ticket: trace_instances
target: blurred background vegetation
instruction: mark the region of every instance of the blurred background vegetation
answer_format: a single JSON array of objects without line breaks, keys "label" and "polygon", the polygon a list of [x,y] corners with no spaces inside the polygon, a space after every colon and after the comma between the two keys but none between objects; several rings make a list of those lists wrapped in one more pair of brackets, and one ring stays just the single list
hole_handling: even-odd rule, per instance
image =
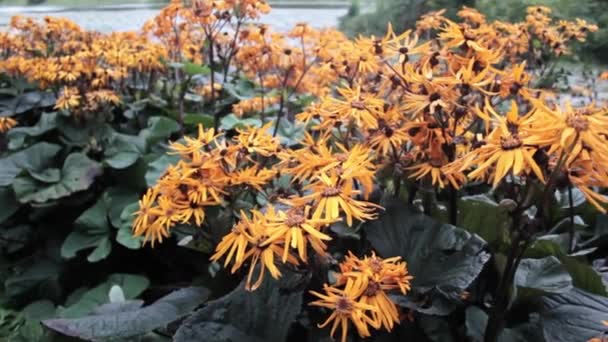
[{"label": "blurred background vegetation", "polygon": [[[533,5],[544,5],[552,8],[555,19],[566,19],[581,18],[598,25],[599,31],[591,35],[586,44],[580,44],[572,58],[579,62],[599,64],[608,64],[608,0],[451,0],[350,0],[351,4],[347,15],[341,19],[340,28],[351,36],[355,36],[359,34],[370,34],[381,35],[385,32],[387,23],[391,22],[397,31],[413,27],[416,20],[423,14],[429,11],[446,8],[448,17],[454,17],[459,8],[463,6],[475,7],[487,15],[488,19],[496,19],[510,21],[521,21],[525,16],[526,7]],[[0,6],[30,5],[69,6],[91,6],[125,4],[148,4],[153,5],[165,3],[169,0],[0,0]],[[269,0],[274,4],[306,3],[310,1],[313,8],[317,4],[320,8],[327,4],[343,3],[347,0]]]},{"label": "blurred background vegetation", "polygon": [[359,34],[370,34],[381,35],[385,32],[387,23],[391,22],[397,31],[413,27],[416,20],[423,14],[429,11],[447,8],[447,17],[454,17],[459,8],[463,6],[475,7],[487,15],[488,19],[496,19],[510,21],[521,21],[525,16],[526,7],[533,5],[544,5],[552,8],[554,17],[558,19],[572,19],[577,17],[599,25],[599,31],[591,35],[587,42],[579,46],[575,56],[581,61],[602,64],[608,64],[608,0],[503,0],[499,1],[491,0],[375,0],[375,9],[371,11],[361,11],[367,4],[367,0],[353,0],[351,7],[347,15],[342,18],[340,27],[351,36]]}]

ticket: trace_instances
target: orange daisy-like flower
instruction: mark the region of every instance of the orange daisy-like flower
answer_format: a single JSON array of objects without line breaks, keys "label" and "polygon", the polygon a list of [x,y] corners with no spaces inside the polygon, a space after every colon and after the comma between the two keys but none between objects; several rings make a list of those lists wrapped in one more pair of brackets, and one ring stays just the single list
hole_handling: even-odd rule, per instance
[{"label": "orange daisy-like flower", "polygon": [[371,256],[366,256],[361,260],[350,252],[345,261],[340,264],[341,273],[338,277],[337,284],[343,284],[351,280],[363,282],[365,289],[361,296],[360,301],[378,308],[371,315],[377,327],[382,326],[388,331],[391,331],[395,324],[400,323],[398,309],[394,302],[388,297],[388,292],[394,290],[399,290],[403,295],[410,291],[410,281],[414,278],[408,274],[406,262],[401,262],[401,257],[395,257],[384,259],[377,256],[372,252]]},{"label": "orange daisy-like flower", "polygon": [[361,221],[376,219],[375,209],[381,207],[370,202],[356,200],[352,197],[360,194],[360,190],[353,190],[353,181],[345,181],[333,172],[330,174],[322,174],[312,183],[306,186],[305,190],[310,190],[310,194],[302,197],[289,199],[289,202],[295,205],[305,205],[312,201],[314,210],[312,215],[313,219],[338,220],[343,212],[346,216],[346,221],[348,226],[352,226],[354,219]]},{"label": "orange daisy-like flower", "polygon": [[343,290],[325,285],[323,294],[315,291],[310,292],[319,299],[308,304],[310,305],[327,308],[333,311],[324,323],[319,324],[319,328],[323,328],[332,323],[332,327],[330,333],[332,338],[339,325],[341,329],[341,342],[346,342],[348,334],[349,322],[354,325],[359,335],[363,337],[367,337],[371,336],[368,325],[376,326],[376,324],[372,318],[367,315],[367,311],[376,312],[377,308],[371,305],[360,302],[358,299],[365,290],[362,283],[349,279],[346,283]]},{"label": "orange daisy-like flower", "polygon": [[[475,170],[468,174],[469,178],[476,179],[488,179],[495,188],[508,173],[517,176],[530,170],[544,183],[544,176],[542,171],[535,161],[533,156],[537,149],[536,142],[536,137],[529,135],[526,131],[526,127],[530,126],[530,114],[519,118],[517,103],[513,101],[510,110],[504,118],[489,107],[489,109],[498,125],[488,136],[483,146],[473,150],[451,164],[450,169],[463,171],[474,166]],[[490,117],[484,117],[488,122]],[[494,168],[490,172],[490,167]]]},{"label": "orange daisy-like flower", "polygon": [[280,241],[283,245],[282,262],[287,262],[290,250],[293,249],[297,250],[298,256],[303,262],[307,262],[307,248],[309,244],[315,252],[321,255],[325,255],[326,246],[324,241],[330,241],[332,238],[322,232],[322,229],[334,221],[330,220],[314,219],[310,218],[310,207],[295,207],[285,211],[280,210],[276,211],[271,205],[266,212],[266,218],[268,222],[268,237],[262,245],[266,245]]},{"label": "orange daisy-like flower", "polygon": [[325,105],[326,110],[336,115],[344,123],[352,122],[358,126],[370,128],[378,128],[377,120],[385,103],[381,100],[374,97],[370,94],[366,94],[361,91],[361,87],[358,85],[353,88],[337,88],[338,93],[344,97],[344,100],[333,98],[328,99],[329,102]]},{"label": "orange daisy-like flower", "polygon": [[71,87],[64,87],[63,91],[61,95],[56,102],[55,109],[61,109],[66,110],[73,109],[79,106],[82,97],[79,92],[77,88]]},{"label": "orange daisy-like flower", "polygon": [[[281,272],[275,264],[275,255],[281,255],[281,248],[277,241],[269,244],[263,244],[268,238],[268,223],[263,213],[257,210],[252,210],[252,217],[248,218],[242,210],[241,213],[241,221],[235,225],[230,233],[226,235],[218,245],[215,253],[209,260],[216,261],[226,255],[225,266],[233,260],[234,260],[231,272],[233,273],[240,269],[246,261],[250,261],[246,284],[246,289],[250,291],[256,290],[262,283],[266,271],[268,271],[273,278],[277,279],[281,276]],[[295,257],[288,255],[286,261],[294,265],[298,265],[298,261]],[[253,283],[253,275],[258,266],[259,268],[257,280]]]},{"label": "orange daisy-like flower", "polygon": [[0,117],[0,133],[5,133],[10,130],[17,125],[17,121],[10,117]]},{"label": "orange daisy-like flower", "polygon": [[269,131],[274,123],[270,122],[260,128],[250,127],[243,129],[237,129],[239,134],[233,139],[241,145],[244,150],[251,154],[256,153],[265,157],[268,157],[275,154],[279,147],[279,139],[272,136]]}]

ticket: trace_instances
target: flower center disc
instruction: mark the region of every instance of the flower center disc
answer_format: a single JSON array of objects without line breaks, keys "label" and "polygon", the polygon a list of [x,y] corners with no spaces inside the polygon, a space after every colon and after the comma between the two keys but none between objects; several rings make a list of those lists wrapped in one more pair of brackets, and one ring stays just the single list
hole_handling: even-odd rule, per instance
[{"label": "flower center disc", "polygon": [[589,127],[589,123],[588,119],[579,114],[573,114],[575,115],[571,115],[567,118],[566,122],[569,127],[574,128],[577,132],[586,131]]},{"label": "flower center disc", "polygon": [[349,314],[351,313],[353,309],[353,305],[350,299],[346,297],[340,297],[336,303],[336,311],[340,314]]},{"label": "flower center disc", "polygon": [[366,109],[365,108],[365,103],[362,101],[358,101],[356,100],[351,102],[351,107],[355,109],[362,110]]},{"label": "flower center disc", "polygon": [[326,197],[330,197],[337,196],[339,193],[340,195],[340,189],[336,187],[328,187],[322,192],[322,196]]},{"label": "flower center disc", "polygon": [[523,143],[522,142],[520,138],[516,135],[511,135],[507,137],[501,137],[500,142],[501,146],[503,150],[510,150],[515,149],[521,147]]}]

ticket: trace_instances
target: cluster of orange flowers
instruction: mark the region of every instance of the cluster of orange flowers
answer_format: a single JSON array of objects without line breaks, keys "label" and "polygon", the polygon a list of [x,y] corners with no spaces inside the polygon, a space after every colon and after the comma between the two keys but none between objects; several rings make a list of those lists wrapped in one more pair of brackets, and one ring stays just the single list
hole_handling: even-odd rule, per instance
[{"label": "cluster of orange flowers", "polygon": [[[255,291],[267,270],[274,279],[282,275],[277,263],[295,268],[308,263],[310,251],[325,257],[332,236],[327,227],[343,218],[349,227],[359,222],[375,219],[379,206],[369,201],[372,191],[393,187],[396,191],[406,180],[426,189],[459,188],[468,181],[486,182],[497,188],[504,180],[549,183],[558,178],[566,178],[568,186],[578,187],[600,211],[608,200],[593,190],[608,186],[608,164],[605,132],[608,128],[608,111],[593,104],[575,108],[568,104],[561,108],[553,91],[535,88],[534,64],[539,52],[532,41],[539,41],[542,50],[558,55],[567,53],[569,42],[580,41],[597,28],[582,21],[553,23],[546,7],[530,7],[524,23],[487,22],[481,13],[466,7],[459,12],[462,22],[453,22],[437,11],[421,17],[415,32],[395,33],[390,26],[385,37],[361,37],[350,41],[340,34],[327,35],[301,24],[285,36],[271,33],[266,26],[251,26],[235,35],[237,68],[254,83],[262,95],[244,100],[233,108],[238,115],[265,117],[266,107],[279,103],[278,118],[282,118],[284,102],[290,97],[277,88],[316,95],[319,100],[297,115],[289,115],[295,124],[308,128],[303,139],[294,147],[281,146],[276,135],[281,120],[269,121],[263,127],[240,130],[233,138],[201,127],[198,138],[185,137],[185,143],[172,143],[172,149],[182,157],[143,198],[133,230],[153,242],[162,240],[176,223],[193,223],[204,228],[206,207],[219,206],[227,208],[242,198],[256,199],[252,209],[240,212],[238,221],[218,245],[212,260],[225,258],[224,266],[231,264],[231,273],[248,265],[247,288]],[[312,303],[335,310],[324,325],[333,321],[332,334],[340,324],[344,342],[350,320],[362,337],[370,334],[368,327],[391,329],[399,321],[396,308],[384,291],[398,289],[405,294],[410,280],[404,264],[393,258],[382,261],[374,255],[361,261],[351,254],[342,265],[339,279]],[[199,45],[184,28],[176,46]],[[198,12],[194,6],[192,19],[207,27],[206,11]],[[276,181],[286,176],[291,185],[288,189],[277,186]],[[202,88],[207,97],[217,88],[213,83]],[[214,13],[212,23],[222,18]]]},{"label": "cluster of orange flowers", "polygon": [[259,15],[270,12],[270,6],[263,0],[195,0],[185,3],[180,0],[172,0],[156,17],[145,24],[143,28],[144,33],[150,34],[160,40],[167,51],[170,61],[183,61],[187,60],[197,63],[209,62],[203,48],[205,42],[213,42],[213,48],[218,49],[215,53],[211,52],[212,57],[216,56],[223,60],[231,59],[236,52],[238,35],[241,27],[248,20],[259,18]]},{"label": "cluster of orange flowers", "polygon": [[388,297],[388,292],[397,290],[405,295],[410,289],[410,281],[413,277],[408,274],[406,262],[400,262],[400,256],[387,259],[383,259],[373,254],[360,259],[352,254],[348,255],[340,265],[340,273],[335,284],[331,286],[324,285],[324,294],[313,291],[310,292],[320,299],[309,304],[330,309],[334,311],[320,327],[322,328],[333,322],[330,333],[332,338],[339,325],[341,330],[341,341],[346,342],[349,321],[353,323],[359,335],[363,337],[371,337],[368,325],[376,329],[383,328],[388,331],[392,330],[395,324],[400,324],[399,310],[392,300]]},{"label": "cluster of orange flowers", "polygon": [[154,37],[162,43],[169,60],[176,62],[189,61],[209,65],[215,72],[198,89],[202,90],[208,103],[213,104],[220,92],[211,92],[217,85],[228,81],[228,77],[241,74],[256,82],[260,89],[259,94],[251,98],[243,99],[233,107],[233,112],[238,116],[254,113],[263,115],[276,105],[282,107],[293,94],[302,93],[319,95],[328,91],[328,85],[336,79],[335,73],[328,71],[326,62],[340,43],[347,40],[340,32],[330,29],[319,31],[302,22],[286,34],[274,32],[266,25],[253,25],[250,21],[269,11],[270,7],[265,1],[253,0],[192,1],[186,4],[179,0],[173,0],[157,17],[145,24],[143,32]]},{"label": "cluster of orange flowers", "polygon": [[257,83],[263,92],[258,99],[263,102],[265,93],[272,89],[290,89],[292,93],[305,93],[319,96],[325,94],[329,91],[329,85],[336,80],[337,75],[330,67],[329,61],[333,59],[336,54],[344,53],[340,47],[341,43],[348,41],[342,33],[331,29],[317,30],[305,23],[299,23],[287,34],[273,32],[266,26],[250,27],[242,32],[242,44],[235,57],[239,67],[249,79]]},{"label": "cluster of orange flowers", "polygon": [[[249,260],[248,288],[255,289],[261,284],[266,268],[275,279],[281,275],[275,265],[274,254],[283,262],[296,266],[308,262],[308,245],[320,256],[326,255],[326,242],[332,239],[323,230],[345,215],[348,226],[352,226],[354,222],[375,218],[374,210],[378,205],[354,198],[359,194],[365,197],[370,193],[375,169],[365,147],[355,147],[347,154],[334,153],[327,145],[328,139],[315,140],[310,134],[307,139],[309,146],[298,150],[281,150],[279,139],[270,134],[270,123],[260,128],[237,129],[238,134],[230,139],[221,134],[215,134],[213,129],[206,130],[200,125],[198,138],[185,137],[185,141],[172,143],[170,149],[182,159],[174,166],[169,167],[153,188],[142,198],[134,225],[134,234],[143,236],[153,243],[168,236],[170,228],[179,223],[191,223],[203,227],[206,223],[205,208],[223,205],[239,198],[262,195],[266,198],[267,205],[261,210],[251,209],[251,219],[244,211],[240,212],[240,220],[218,245],[213,260],[226,256],[225,266],[233,262],[232,272],[236,272]],[[311,173],[319,173],[318,177],[304,185],[302,183],[276,193],[263,190],[283,173],[293,176],[294,185],[301,177],[311,178]],[[252,276],[259,260],[261,267],[257,281],[252,284]],[[316,159],[311,150],[324,152],[324,158]],[[282,160],[279,164],[269,165],[268,161],[274,159]],[[357,190],[358,184],[362,184],[362,190]]]},{"label": "cluster of orange flowers", "polygon": [[222,205],[225,201],[227,196],[231,196],[250,188],[258,191],[275,176],[276,170],[264,166],[263,159],[275,155],[279,148],[278,138],[273,137],[267,133],[268,126],[260,128],[253,127],[239,131],[238,135],[231,140],[214,133],[214,129],[204,130],[200,125],[198,138],[186,138],[183,143],[176,142],[171,144],[170,149],[181,158],[177,165],[169,167],[153,188],[149,189],[140,202],[140,208],[134,224],[135,235],[144,235],[147,241],[161,241],[169,235],[169,229],[177,223],[194,223],[200,227],[205,220],[205,207]]},{"label": "cluster of orange flowers", "polygon": [[121,33],[103,34],[91,31],[85,31],[72,22],[66,19],[47,17],[41,22],[28,18],[16,16],[12,18],[7,32],[0,33],[0,72],[5,73],[15,79],[24,79],[44,90],[53,91],[58,97],[56,104],[57,109],[65,110],[76,115],[95,114],[116,106],[124,95],[129,94],[129,89],[136,87],[138,83],[148,84],[155,73],[164,69],[161,59],[165,54],[162,46],[151,42],[146,37],[136,33]]}]

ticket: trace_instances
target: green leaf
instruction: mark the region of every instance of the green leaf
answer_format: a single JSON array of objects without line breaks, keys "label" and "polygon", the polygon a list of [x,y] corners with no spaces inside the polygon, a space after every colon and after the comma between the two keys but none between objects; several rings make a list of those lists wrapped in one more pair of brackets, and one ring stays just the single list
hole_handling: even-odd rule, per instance
[{"label": "green leaf", "polygon": [[595,294],[603,296],[607,295],[606,289],[602,281],[602,277],[589,265],[583,262],[577,260],[574,258],[566,257],[561,259],[562,263],[572,277],[574,286],[578,288],[589,292]]},{"label": "green leaf", "polygon": [[103,197],[108,209],[108,217],[113,227],[120,228],[122,224],[121,216],[126,207],[133,203],[137,203],[139,199],[138,193],[134,190],[123,187],[111,187],[104,192]]},{"label": "green leaf", "polygon": [[20,203],[16,200],[15,195],[11,187],[0,187],[0,223],[2,223],[7,219],[13,215],[20,207]]},{"label": "green leaf", "polygon": [[72,153],[66,159],[62,169],[60,181],[50,185],[41,183],[28,177],[19,177],[14,181],[13,186],[18,201],[22,203],[44,203],[50,200],[54,200],[68,196],[75,192],[88,189],[96,177],[102,173],[102,168],[100,164],[90,159],[86,155],[79,153]]},{"label": "green leaf", "polygon": [[39,181],[46,183],[54,183],[58,182],[61,178],[61,170],[54,168],[47,168],[42,171],[38,172],[34,171],[30,171],[29,173],[31,177]]},{"label": "green leaf", "polygon": [[109,293],[112,286],[117,285],[121,287],[127,300],[133,299],[139,296],[149,285],[149,280],[143,276],[128,274],[114,274],[109,276],[108,280],[92,289],[82,292],[78,298],[66,308],[60,308],[58,311],[59,316],[63,318],[71,318],[82,317],[89,314],[97,307],[102,304],[109,303]]},{"label": "green leaf", "polygon": [[[446,299],[453,299],[458,297],[477,277],[490,256],[484,249],[487,244],[478,236],[456,227],[438,222],[427,216],[415,212],[404,204],[397,202],[392,202],[385,206],[386,210],[381,214],[378,220],[365,223],[363,227],[366,233],[367,238],[381,256],[386,257],[401,256],[408,264],[408,271],[413,276],[412,285],[415,292],[423,293],[432,291],[437,295]],[[419,310],[422,309],[407,298],[401,296],[400,304]],[[443,314],[449,313],[449,306],[439,311]]]},{"label": "green leaf", "polygon": [[49,281],[54,282],[58,281],[60,270],[59,265],[51,260],[44,259],[42,260],[38,260],[30,264],[23,268],[23,271],[16,275],[10,277],[4,282],[5,294],[10,297],[13,297],[34,289],[45,282]]},{"label": "green leaf", "polygon": [[112,137],[116,133],[109,124],[105,123],[102,118],[95,118],[81,122],[71,117],[59,116],[57,118],[57,128],[61,135],[60,137],[64,144],[70,146],[75,146],[89,148],[96,150],[100,150],[106,146],[101,146],[107,141],[111,141]]},{"label": "green leaf", "polygon": [[56,310],[55,306],[52,301],[46,300],[39,300],[41,301],[36,301],[29,304],[22,310],[25,315],[27,319],[39,321],[43,319],[52,318],[55,314],[55,310]]},{"label": "green leaf", "polygon": [[190,62],[186,62],[183,66],[184,73],[189,76],[202,75],[206,75],[210,73],[211,69],[207,66],[205,66]]},{"label": "green leaf", "polygon": [[146,173],[145,177],[147,185],[150,187],[154,186],[163,173],[164,173],[169,165],[175,164],[179,160],[179,156],[175,155],[165,155],[167,154],[161,156],[157,159],[150,163],[149,162],[149,167]]},{"label": "green leaf", "polygon": [[56,128],[56,123],[57,113],[43,113],[40,117],[39,121],[33,126],[25,127],[16,127],[10,130],[7,134],[8,140],[9,140],[8,145],[9,149],[14,150],[22,147],[27,137],[37,137],[42,135]]},{"label": "green leaf", "polygon": [[123,246],[127,248],[135,250],[140,249],[143,245],[143,237],[137,237],[133,236],[133,232],[132,232],[131,228],[122,228],[117,231],[116,241]]},{"label": "green leaf", "polygon": [[108,256],[111,250],[111,245],[109,239],[110,230],[107,218],[107,204],[101,197],[95,204],[78,217],[74,223],[75,228],[68,236],[61,247],[61,257],[68,259],[75,257],[77,252],[94,247],[96,248],[89,254],[88,259],[92,263],[103,259]]},{"label": "green leaf", "polygon": [[31,242],[30,238],[32,235],[32,229],[30,225],[24,224],[20,224],[9,228],[4,228],[0,229],[0,250],[8,254],[14,253],[19,251],[23,248],[30,242]]},{"label": "green leaf", "polygon": [[[512,328],[504,328],[498,336],[497,342],[527,342],[531,341],[540,342],[544,341],[537,319]],[[475,306],[468,306],[465,312],[466,316],[465,328],[467,336],[471,342],[483,342],[488,319],[488,315],[480,308]]]},{"label": "green leaf", "polygon": [[[552,234],[560,234],[558,233],[568,234],[569,228],[570,230],[571,225],[574,230],[582,230],[589,226],[584,222],[582,217],[576,214],[573,218],[573,225],[570,218],[565,218],[561,220],[553,226],[550,230]],[[569,244],[569,241],[565,242]]]},{"label": "green leaf", "polygon": [[11,154],[7,157],[0,159],[0,186],[4,186],[11,185],[16,177],[22,170],[33,171],[41,171],[46,168],[55,156],[62,148],[58,145],[52,144],[44,142],[40,142],[25,149]]},{"label": "green leaf", "polygon": [[256,118],[238,118],[235,114],[230,114],[223,117],[220,121],[220,128],[224,130],[229,130],[239,128],[244,128],[252,126],[257,127],[262,127],[262,121]]},{"label": "green leaf", "polygon": [[166,140],[174,133],[179,132],[180,128],[179,124],[174,120],[167,117],[161,116],[156,116],[154,117],[150,117],[148,121],[148,127],[140,132],[139,136],[146,140],[148,147],[158,142]]},{"label": "green leaf", "polygon": [[117,288],[121,291],[120,293],[123,297],[123,301],[117,302],[112,302],[111,296],[112,292],[110,292],[110,303],[103,304],[96,308],[92,311],[91,315],[103,315],[114,314],[123,312],[134,311],[142,307],[145,301],[141,300],[124,300],[124,294],[120,288],[116,285],[111,288],[113,289]]},{"label": "green leaf", "polygon": [[459,203],[459,226],[471,232],[480,236],[489,243],[497,241],[505,241],[507,233],[507,228],[510,223],[510,217],[507,210],[501,206],[492,199],[486,195],[463,196]]},{"label": "green leaf", "polygon": [[112,246],[109,237],[100,240],[97,245],[95,249],[91,252],[87,258],[88,261],[92,263],[97,262],[104,259],[110,254]]},{"label": "green leaf", "polygon": [[121,224],[117,233],[116,239],[118,243],[130,249],[138,249],[142,247],[143,243],[143,237],[134,237],[132,230],[132,223],[134,219],[134,213],[140,208],[137,202],[126,205],[121,213],[120,220]]},{"label": "green leaf", "polygon": [[304,124],[293,123],[286,119],[282,117],[277,134],[281,143],[287,146],[291,146],[296,145],[304,138],[304,133],[306,128]]},{"label": "green leaf", "polygon": [[42,108],[54,105],[56,100],[52,92],[35,90],[37,91],[26,92],[11,100],[6,106],[2,106],[2,112],[0,112],[0,116],[11,116],[15,114],[20,114],[36,108]]},{"label": "green leaf", "polygon": [[101,315],[96,315],[73,319],[54,319],[42,321],[44,325],[65,335],[87,340],[125,339],[144,334],[178,319],[188,314],[207,299],[209,291],[203,288],[190,287],[173,292],[146,307],[133,310]]},{"label": "green leaf", "polygon": [[226,83],[222,86],[230,95],[239,100],[249,99],[255,96],[255,84],[249,80],[245,78],[240,78],[236,84]]},{"label": "green leaf", "polygon": [[[554,195],[558,205],[560,209],[565,209],[570,208],[570,204],[569,197],[567,189],[562,190],[556,190]],[[573,204],[573,208],[576,208],[582,205],[586,202],[586,198],[582,192],[577,188],[573,188],[572,191]]]},{"label": "green leaf", "polygon": [[130,135],[115,133],[108,143],[104,151],[105,159],[104,161],[111,167],[115,169],[124,169],[134,164],[144,152],[146,147],[143,139],[137,136],[130,136]]},{"label": "green leaf", "polygon": [[[295,284],[286,284],[291,275],[284,274],[285,279],[277,281],[267,276],[260,288],[252,292],[246,291],[243,283],[230,293],[223,297],[208,303],[205,307],[197,311],[182,324],[174,336],[174,342],[189,342],[202,341],[211,342],[244,341],[256,342],[269,341],[285,341],[290,327],[301,309],[303,292],[294,290]],[[294,276],[291,280],[297,281]]]},{"label": "green leaf", "polygon": [[572,287],[572,279],[564,267],[556,257],[551,256],[541,259],[523,259],[516,271],[514,280],[516,285],[522,287],[532,289],[539,290],[545,293],[564,293],[569,291]]},{"label": "green leaf", "polygon": [[537,240],[524,254],[525,257],[530,258],[542,258],[550,256],[555,256],[561,262],[572,278],[573,286],[588,292],[604,296],[607,295],[606,289],[603,285],[601,277],[592,267],[585,263],[580,261],[573,257],[569,257],[558,244],[553,241],[547,240]]},{"label": "green leaf", "polygon": [[207,114],[203,114],[187,113],[186,115],[185,113],[183,120],[184,124],[188,126],[192,126],[196,127],[200,124],[202,124],[204,128],[209,128],[214,126],[214,117],[211,115]]},{"label": "green leaf", "polygon": [[594,295],[579,289],[572,289],[569,293],[546,296],[542,298],[543,306],[541,313],[541,319],[545,337],[548,341],[555,342],[587,341],[589,339],[600,336],[606,330],[606,326],[602,325],[602,320],[608,320],[608,297]]}]

